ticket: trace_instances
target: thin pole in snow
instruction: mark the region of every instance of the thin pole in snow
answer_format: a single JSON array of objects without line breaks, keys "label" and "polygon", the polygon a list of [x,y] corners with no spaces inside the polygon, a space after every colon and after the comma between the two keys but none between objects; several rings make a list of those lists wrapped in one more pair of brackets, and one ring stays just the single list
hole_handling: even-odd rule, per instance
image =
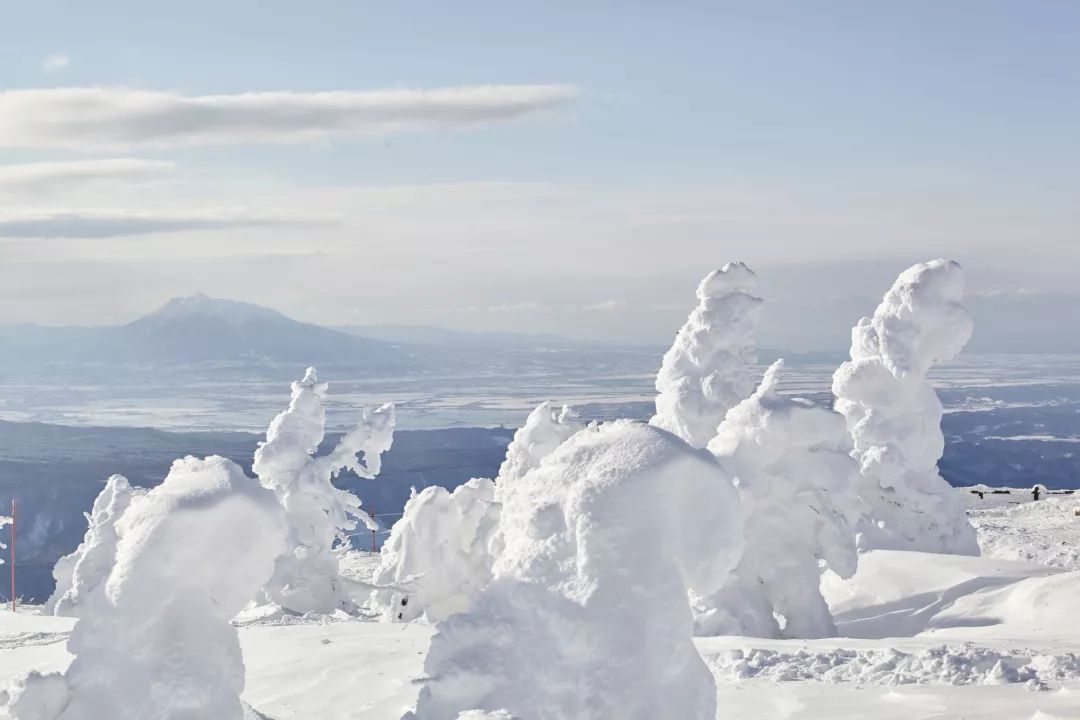
[{"label": "thin pole in snow", "polygon": [[16,546],[16,524],[17,520],[16,503],[15,499],[12,499],[11,508],[11,521],[10,559],[11,571],[10,569],[11,601],[12,613],[16,612],[16,572],[15,568]]},{"label": "thin pole in snow", "polygon": [[[372,536],[372,540],[371,551],[373,554],[376,550],[376,542],[377,544],[376,535],[377,531],[373,528],[371,531]],[[375,512],[373,507],[368,510],[369,515],[375,523],[377,522]]]}]

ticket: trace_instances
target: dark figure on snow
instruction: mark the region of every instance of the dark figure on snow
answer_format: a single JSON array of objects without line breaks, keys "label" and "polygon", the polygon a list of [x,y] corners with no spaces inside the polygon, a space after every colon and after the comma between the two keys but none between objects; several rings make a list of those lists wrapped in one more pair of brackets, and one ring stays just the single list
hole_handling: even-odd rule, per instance
[{"label": "dark figure on snow", "polygon": [[1033,487],[1032,492],[1034,500],[1037,501],[1040,499],[1041,487],[1037,485]]}]

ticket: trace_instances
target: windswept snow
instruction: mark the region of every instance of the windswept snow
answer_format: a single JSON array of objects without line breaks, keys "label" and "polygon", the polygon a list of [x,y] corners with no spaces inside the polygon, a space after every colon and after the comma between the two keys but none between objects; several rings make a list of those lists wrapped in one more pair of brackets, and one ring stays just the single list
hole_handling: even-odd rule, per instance
[{"label": "windswept snow", "polygon": [[8,711],[14,720],[124,720],[214,718],[218,720],[241,720],[245,715],[239,698],[244,686],[244,666],[236,632],[228,623],[270,576],[275,558],[283,549],[284,518],[274,496],[232,462],[216,456],[201,461],[191,457],[176,461],[162,485],[135,499],[117,523],[115,561],[105,582],[92,587],[80,607],[80,617],[67,643],[74,660],[63,674],[31,674],[15,682],[10,691]]},{"label": "windswept snow", "polygon": [[666,717],[711,720],[716,714],[716,692],[712,677],[691,643],[692,618],[687,599],[688,586],[707,594],[716,591],[738,558],[742,525],[735,490],[717,462],[666,431],[640,423],[618,421],[576,434],[506,490],[500,521],[505,547],[496,559],[493,581],[479,594],[469,612],[455,615],[440,624],[425,663],[426,679],[414,715],[419,720],[452,720],[467,710],[508,711],[515,716],[537,720]]},{"label": "windswept snow", "polygon": [[91,513],[87,515],[88,528],[83,541],[73,553],[61,558],[54,567],[53,574],[57,584],[54,593],[45,604],[45,611],[67,616],[78,616],[79,609],[95,588],[106,580],[114,565],[118,538],[116,524],[131,503],[133,498],[146,492],[140,488],[133,488],[125,477],[113,474],[106,482],[105,486],[95,500]]},{"label": "windswept snow", "polygon": [[783,364],[779,360],[770,367],[755,393],[728,412],[708,448],[735,478],[745,515],[744,550],[738,565],[719,592],[712,596],[695,598],[696,634],[810,638],[836,635],[836,627],[819,587],[821,562],[842,577],[850,577],[858,567],[853,525],[859,515],[858,466],[849,454],[851,444],[842,415],[805,401],[783,398],[775,392]]},{"label": "windswept snow", "polygon": [[314,368],[309,367],[303,379],[293,383],[290,406],[271,421],[265,441],[255,453],[253,469],[264,485],[276,493],[289,521],[287,549],[278,559],[275,572],[265,589],[268,600],[296,613],[315,612],[326,613],[343,608],[354,608],[364,601],[368,588],[357,586],[340,575],[337,552],[347,544],[347,536],[361,519],[369,529],[377,528],[375,522],[361,510],[359,497],[333,486],[332,481],[343,469],[349,469],[361,477],[372,478],[379,472],[381,455],[392,445],[395,407],[387,404],[370,413],[365,412],[359,424],[344,436],[327,455],[314,456],[325,434],[325,410],[323,404],[328,384],[319,382]]},{"label": "windswept snow", "polygon": [[390,536],[381,551],[381,562],[372,580],[378,588],[372,594],[372,604],[386,620],[407,622],[423,616],[430,622],[437,622],[454,613],[468,610],[471,599],[490,581],[492,560],[488,545],[498,517],[494,483],[487,479],[473,479],[451,492],[442,487],[430,486],[409,499],[402,518],[394,524]]},{"label": "windswept snow", "polygon": [[702,448],[711,440],[726,412],[753,391],[753,375],[755,332],[763,300],[753,294],[757,283],[756,276],[744,263],[730,263],[706,276],[697,289],[698,305],[693,309],[664,358],[656,380],[656,413],[650,422],[679,436],[694,447]]},{"label": "windswept snow", "polygon": [[964,514],[962,505],[938,473],[937,464],[945,447],[941,429],[942,405],[926,376],[933,363],[956,357],[972,333],[972,320],[962,304],[963,277],[959,264],[944,259],[917,264],[902,272],[870,318],[863,317],[852,331],[851,359],[840,366],[832,379],[837,410],[845,416],[865,480],[861,494],[867,505],[868,520],[860,525],[860,549],[901,549],[974,555],[979,552],[974,531]]},{"label": "windswept snow", "polygon": [[557,411],[550,402],[543,402],[530,413],[522,427],[517,430],[508,448],[506,457],[499,470],[497,481],[500,486],[513,482],[540,464],[541,460],[575,433],[586,426],[571,407],[564,405]]}]

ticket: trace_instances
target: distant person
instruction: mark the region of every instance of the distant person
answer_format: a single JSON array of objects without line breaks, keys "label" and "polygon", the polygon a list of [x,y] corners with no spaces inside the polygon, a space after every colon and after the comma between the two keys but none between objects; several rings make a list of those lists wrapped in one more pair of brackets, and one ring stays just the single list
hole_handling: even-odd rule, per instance
[{"label": "distant person", "polygon": [[1037,485],[1032,488],[1032,492],[1034,501],[1040,501],[1041,486]]}]

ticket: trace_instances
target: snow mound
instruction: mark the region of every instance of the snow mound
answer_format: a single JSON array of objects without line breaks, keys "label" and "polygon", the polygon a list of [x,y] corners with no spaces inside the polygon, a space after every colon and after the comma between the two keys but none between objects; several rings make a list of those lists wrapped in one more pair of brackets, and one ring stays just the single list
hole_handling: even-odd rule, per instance
[{"label": "snow mound", "polygon": [[966,644],[959,646],[945,645],[907,652],[894,648],[855,650],[848,649],[780,651],[768,649],[734,650],[711,659],[710,665],[718,675],[738,679],[765,678],[777,681],[809,681],[827,683],[854,683],[866,685],[944,684],[949,685],[987,685],[1026,683],[1033,689],[1045,689],[1049,683],[1080,678],[1080,657],[1073,653],[1045,655],[1021,651],[1013,653]]},{"label": "snow mound", "polygon": [[405,507],[403,517],[393,525],[389,539],[382,548],[381,563],[371,580],[378,588],[372,592],[371,603],[385,620],[407,622],[425,616],[429,622],[437,622],[455,613],[467,610],[471,599],[491,578],[491,559],[488,542],[498,518],[499,506],[494,502],[495,484],[490,479],[473,479],[450,492],[441,487],[432,486],[411,497]]},{"label": "snow mound", "polygon": [[[1080,602],[1080,573],[1062,573],[1056,569],[1036,565],[977,557],[955,556],[899,551],[871,551],[861,556],[857,573],[850,580],[843,580],[830,573],[824,575],[822,588],[832,610],[841,635],[852,638],[912,637],[925,632],[980,627],[982,638],[994,634],[1022,634],[1033,623],[1048,629],[1058,623],[1056,635],[1066,634],[1072,626],[1068,605]],[[1058,595],[1045,594],[1046,587],[1052,587]]]},{"label": "snow mound", "polygon": [[[850,456],[850,441],[842,415],[805,401],[783,398],[775,392],[783,362],[779,360],[769,368],[755,393],[728,412],[708,448],[736,479],[745,518],[745,547],[741,560],[720,592],[707,598],[695,598],[695,632],[699,635],[730,635],[813,638],[835,636],[836,630],[832,615],[819,589],[821,561],[842,577],[851,577],[858,563],[853,526],[858,517],[858,466]],[[776,617],[785,620],[782,628]]]},{"label": "snow mound", "polygon": [[964,278],[957,262],[936,260],[915,265],[902,273],[877,308],[872,318],[862,318],[852,331],[851,359],[836,369],[832,384],[837,410],[845,416],[854,441],[854,452],[865,478],[862,496],[867,505],[869,520],[861,524],[860,549],[894,549],[974,555],[979,553],[975,532],[965,517],[963,506],[938,472],[937,463],[943,452],[944,440],[941,430],[942,406],[926,376],[933,363],[954,358],[970,338],[973,322],[961,302]]},{"label": "snow mound", "polygon": [[755,274],[744,264],[737,262],[728,264],[704,277],[697,290],[698,305],[691,312],[663,359],[656,381],[656,413],[650,423],[676,434],[695,447],[704,447],[715,434],[717,427],[728,410],[750,394],[753,389],[752,369],[755,362],[754,344],[755,332],[763,301],[753,294],[757,282]]},{"label": "snow mound", "polygon": [[11,689],[8,710],[14,720],[139,720],[242,719],[245,715],[239,698],[244,686],[244,666],[236,631],[228,623],[270,577],[275,559],[283,549],[284,519],[275,497],[230,461],[216,456],[202,460],[189,457],[175,462],[162,485],[135,499],[116,524],[117,541],[114,564],[105,582],[93,587],[81,606],[80,617],[68,641],[68,649],[75,657],[65,674],[31,675]]},{"label": "snow mound", "polygon": [[494,579],[476,598],[471,609],[440,622],[425,663],[426,680],[413,717],[422,720],[452,720],[465,710],[502,711],[536,720],[668,717],[695,720],[716,718],[715,682],[691,641],[692,618],[687,599],[688,586],[706,594],[716,591],[737,560],[741,543],[740,505],[732,484],[715,459],[660,428],[618,420],[574,435],[523,477],[507,486],[500,522],[505,548],[494,564]]},{"label": "snow mound", "polygon": [[332,480],[345,468],[364,478],[374,478],[381,469],[381,454],[389,449],[392,443],[395,420],[393,405],[385,405],[370,413],[365,411],[360,423],[345,435],[327,455],[314,456],[325,434],[325,410],[323,404],[328,384],[319,382],[314,368],[309,367],[303,379],[293,383],[290,406],[271,421],[265,440],[255,452],[253,469],[264,485],[275,492],[289,522],[288,544],[265,591],[268,600],[296,613],[329,613],[339,609],[352,609],[362,603],[369,588],[362,588],[340,576],[338,552],[347,546],[347,534],[356,528],[358,518],[370,529],[377,529],[375,521],[362,511],[359,497],[333,486]]},{"label": "snow mound", "polygon": [[143,488],[133,488],[125,477],[112,474],[94,503],[91,513],[87,515],[88,528],[83,541],[74,552],[59,559],[53,569],[53,575],[57,583],[55,591],[45,604],[43,611],[62,616],[78,616],[80,607],[93,589],[106,580],[114,564],[117,541],[116,523],[131,504],[133,498],[146,492]]}]

